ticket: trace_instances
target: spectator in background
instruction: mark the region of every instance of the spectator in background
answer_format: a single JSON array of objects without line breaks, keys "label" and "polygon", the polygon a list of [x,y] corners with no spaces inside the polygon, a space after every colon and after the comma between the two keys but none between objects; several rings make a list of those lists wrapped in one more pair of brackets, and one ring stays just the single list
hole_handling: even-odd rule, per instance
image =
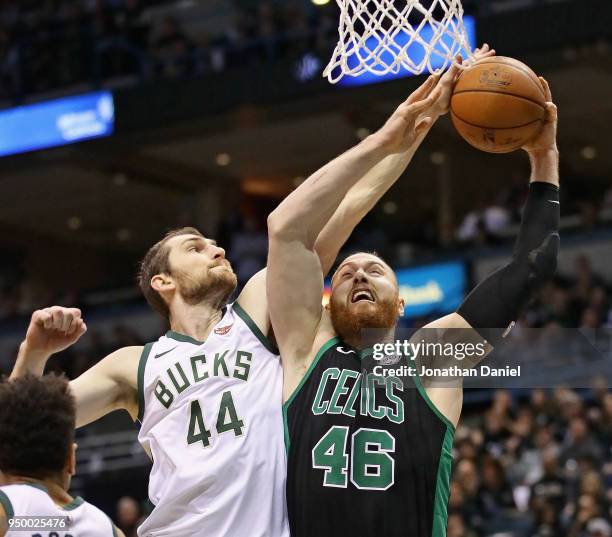
[{"label": "spectator in background", "polygon": [[589,494],[584,494],[579,497],[570,520],[567,533],[567,537],[582,537],[588,530],[589,523],[593,527],[593,522],[601,516],[601,512],[595,497]]},{"label": "spectator in background", "polygon": [[160,35],[155,41],[154,46],[154,53],[156,61],[156,71],[159,76],[170,78],[182,77],[193,74],[196,62],[194,43],[189,39],[176,18],[171,16],[165,16]]},{"label": "spectator in background", "polygon": [[499,460],[490,456],[485,456],[482,462],[480,471],[482,478],[482,483],[478,495],[481,508],[481,512],[484,517],[490,519],[501,515],[504,510],[515,508],[515,503],[513,497],[512,489],[506,478],[505,472],[503,467]]},{"label": "spectator in background", "polygon": [[531,509],[537,512],[545,509],[547,505],[553,507],[556,513],[560,513],[565,506],[566,498],[566,483],[558,464],[558,458],[554,449],[549,449],[543,452],[542,457],[543,474],[541,478],[531,486],[530,503]]},{"label": "spectator in background", "polygon": [[586,532],[586,537],[612,537],[612,529],[608,521],[603,518],[596,518],[591,520],[587,523]]},{"label": "spectator in background", "polygon": [[447,531],[446,533],[447,537],[476,537],[476,533],[472,530],[466,527],[464,519],[462,515],[457,513],[449,514],[447,525]]},{"label": "spectator in background", "polygon": [[533,528],[529,535],[532,537],[555,537],[562,535],[562,531],[559,514],[554,505],[545,502],[533,510],[534,516],[535,518]]},{"label": "spectator in background", "polygon": [[574,263],[574,281],[572,289],[572,294],[576,303],[576,307],[583,307],[588,304],[590,299],[592,290],[597,286],[604,287],[603,279],[593,271],[590,260],[587,255],[581,254],[576,257]]},{"label": "spectator in background", "polygon": [[125,495],[118,500],[116,510],[116,518],[117,526],[124,532],[126,537],[137,537],[137,531],[138,525],[142,522],[141,517],[141,511],[138,502],[133,498]]},{"label": "spectator in background", "polygon": [[476,208],[465,216],[457,232],[457,238],[460,242],[483,246],[497,243],[501,235],[511,223],[511,214],[507,209],[497,202],[486,203],[484,199],[481,199]]},{"label": "spectator in background", "polygon": [[565,464],[574,464],[582,460],[590,460],[596,465],[600,464],[602,459],[602,450],[595,437],[590,431],[586,420],[580,416],[571,418],[564,442],[564,447],[562,453],[562,459]]}]

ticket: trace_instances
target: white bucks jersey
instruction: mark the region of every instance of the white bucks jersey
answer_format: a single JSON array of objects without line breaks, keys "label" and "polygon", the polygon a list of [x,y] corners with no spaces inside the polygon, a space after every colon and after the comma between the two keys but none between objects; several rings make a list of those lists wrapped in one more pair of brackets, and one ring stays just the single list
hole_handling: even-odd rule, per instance
[{"label": "white bucks jersey", "polygon": [[138,372],[140,441],[152,458],[153,464],[149,484],[149,497],[155,508],[138,530],[139,537],[171,536],[176,537],[288,537],[285,495],[286,464],[284,447],[282,409],[282,372],[280,360],[263,334],[237,303],[227,307],[221,320],[213,329],[204,343],[170,331],[156,342],[145,346]]},{"label": "white bucks jersey", "polygon": [[117,537],[116,528],[107,515],[94,506],[77,497],[70,504],[60,507],[52,499],[44,486],[31,483],[20,483],[0,487],[0,503],[9,520],[9,530],[5,537]]}]

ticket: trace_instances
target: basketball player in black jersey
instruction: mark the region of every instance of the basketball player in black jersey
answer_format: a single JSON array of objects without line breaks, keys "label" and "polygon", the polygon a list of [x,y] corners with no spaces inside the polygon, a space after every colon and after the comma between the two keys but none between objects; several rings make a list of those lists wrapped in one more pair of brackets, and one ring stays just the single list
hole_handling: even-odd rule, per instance
[{"label": "basketball player in black jersey", "polygon": [[[448,110],[451,88],[458,71],[452,70],[439,80],[431,78],[401,105],[380,130],[335,160],[307,180],[287,198],[268,219],[270,237],[268,295],[272,324],[284,364],[285,436],[288,458],[287,500],[292,537],[445,537],[453,436],[462,407],[462,386],[441,387],[427,378],[403,379],[370,375],[362,337],[365,328],[382,328],[385,340],[392,339],[398,317],[402,315],[404,304],[399,297],[397,280],[391,268],[378,256],[361,252],[345,259],[333,275],[330,304],[322,308],[323,273],[314,249],[314,240],[358,177],[381,160],[393,155],[413,154],[434,122]],[[557,115],[546,80],[540,79],[548,97],[546,123],[540,136],[526,147],[532,166],[530,189],[512,261],[476,287],[457,311],[428,325],[443,334],[456,327],[496,345],[532,295],[555,272],[559,243],[558,154],[556,144]]]}]

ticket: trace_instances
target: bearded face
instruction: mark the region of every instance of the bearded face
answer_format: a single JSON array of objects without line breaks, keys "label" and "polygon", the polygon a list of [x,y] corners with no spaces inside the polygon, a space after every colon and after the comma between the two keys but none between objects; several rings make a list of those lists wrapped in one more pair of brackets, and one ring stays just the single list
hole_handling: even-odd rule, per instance
[{"label": "bearded face", "polygon": [[202,302],[206,302],[218,305],[225,305],[237,285],[237,279],[229,262],[225,259],[224,250],[213,241],[196,235],[187,235],[173,238],[169,243],[169,273],[176,286],[176,291],[187,304],[194,305]]},{"label": "bearded face", "polygon": [[340,267],[334,276],[332,282],[332,291],[329,306],[332,323],[337,334],[345,340],[352,341],[361,341],[363,329],[389,329],[395,327],[399,315],[403,308],[403,303],[399,297],[398,288],[393,271],[376,256],[369,254],[357,254],[348,258]]},{"label": "bearded face", "polygon": [[177,287],[177,291],[186,303],[192,305],[197,304],[206,300],[209,301],[213,300],[221,304],[226,304],[230,296],[237,286],[237,278],[227,261],[225,265],[221,265],[209,268],[205,267],[189,271],[173,270],[172,276],[175,280]]},{"label": "bearded face", "polygon": [[340,300],[334,300],[333,295],[330,304],[330,313],[332,322],[335,330],[340,337],[344,339],[361,339],[362,330],[367,329],[379,328],[388,329],[396,326],[399,306],[399,298],[393,299],[384,299],[372,306],[361,307],[361,305],[353,307]]}]

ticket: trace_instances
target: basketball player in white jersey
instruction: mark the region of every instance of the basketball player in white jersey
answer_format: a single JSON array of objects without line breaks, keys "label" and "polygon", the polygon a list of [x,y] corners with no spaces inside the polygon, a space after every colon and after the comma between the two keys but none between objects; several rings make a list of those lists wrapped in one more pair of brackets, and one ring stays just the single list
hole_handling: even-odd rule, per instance
[{"label": "basketball player in white jersey", "polygon": [[[187,537],[201,535],[209,537],[288,537],[285,493],[286,467],[282,413],[282,370],[279,357],[267,337],[270,330],[266,292],[266,270],[260,272],[249,281],[233,305],[226,302],[238,283],[223,249],[191,227],[172,232],[149,250],[141,265],[140,286],[150,305],[169,321],[172,330],[155,342],[142,347],[126,347],[112,353],[71,383],[77,406],[76,426],[83,426],[115,410],[124,409],[140,424],[139,440],[153,461],[148,494],[156,508],[139,529],[139,537]],[[382,160],[355,183],[316,240],[316,249],[324,273],[330,269],[338,252],[359,221],[374,206],[406,168],[415,152],[407,151]],[[35,311],[12,374],[15,378],[27,372],[41,376],[49,356],[76,342],[86,329],[79,310],[56,307]],[[409,98],[415,102],[431,96],[439,83],[438,77],[431,77]]]},{"label": "basketball player in white jersey", "polygon": [[78,497],[74,498],[68,493],[71,478],[75,471],[75,456],[76,446],[74,442],[75,404],[67,379],[52,374],[39,379],[30,375],[21,378],[0,383],[0,468],[3,478],[0,488],[0,537],[21,537],[27,535],[66,537],[126,537],[102,511]]}]

